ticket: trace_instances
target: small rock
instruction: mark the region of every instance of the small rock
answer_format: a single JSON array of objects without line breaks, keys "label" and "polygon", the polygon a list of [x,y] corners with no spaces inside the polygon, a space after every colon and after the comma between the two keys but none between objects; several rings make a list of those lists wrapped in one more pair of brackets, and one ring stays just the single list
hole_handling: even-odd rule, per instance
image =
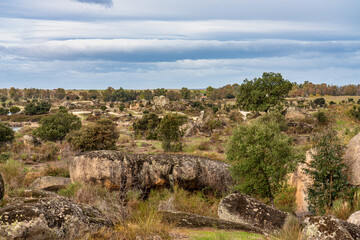
[{"label": "small rock", "polygon": [[56,191],[63,188],[67,188],[65,187],[71,183],[71,182],[70,178],[60,177],[46,176],[37,179],[31,184],[30,188],[35,190],[39,190]]}]

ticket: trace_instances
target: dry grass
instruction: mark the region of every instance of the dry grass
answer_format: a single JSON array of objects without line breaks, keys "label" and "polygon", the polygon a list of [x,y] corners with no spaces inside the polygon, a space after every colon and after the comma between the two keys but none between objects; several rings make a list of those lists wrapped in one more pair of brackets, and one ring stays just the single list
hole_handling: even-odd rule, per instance
[{"label": "dry grass", "polygon": [[26,169],[24,164],[19,161],[13,160],[14,159],[9,159],[4,163],[0,165],[0,171],[3,177],[5,183],[7,187],[11,190],[18,188],[23,187],[25,177],[28,170]]},{"label": "dry grass", "polygon": [[307,239],[305,235],[302,233],[302,229],[301,225],[299,221],[295,216],[289,215],[287,218],[283,227],[277,234],[274,234],[274,239],[283,240],[303,240]]},{"label": "dry grass", "polygon": [[333,205],[329,212],[338,218],[346,221],[353,211],[352,210],[351,204],[347,201],[342,199],[338,199],[333,202]]}]

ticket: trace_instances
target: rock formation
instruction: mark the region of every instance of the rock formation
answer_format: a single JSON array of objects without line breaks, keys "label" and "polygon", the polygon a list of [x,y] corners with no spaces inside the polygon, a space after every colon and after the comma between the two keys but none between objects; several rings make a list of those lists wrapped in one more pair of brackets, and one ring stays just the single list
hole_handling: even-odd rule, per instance
[{"label": "rock formation", "polygon": [[227,192],[232,185],[232,179],[228,169],[229,165],[222,162],[196,156],[169,154],[128,154],[116,151],[94,151],[80,154],[73,159],[70,164],[70,172],[71,180],[87,184],[100,184],[114,190],[119,189],[123,190],[136,188],[145,191],[155,187],[164,185],[172,186],[176,184],[181,187],[188,190],[200,190],[205,187],[223,193]]},{"label": "rock formation", "polygon": [[[296,187],[296,203],[297,207],[295,212],[297,216],[303,216],[309,214],[308,204],[306,198],[307,200],[307,189],[311,181],[308,176],[304,173],[304,169],[307,165],[304,163],[300,163],[295,171],[295,172],[290,175],[290,184],[291,186]],[[310,162],[312,158],[310,151],[306,151],[306,163],[310,163]]]},{"label": "rock formation", "polygon": [[170,101],[167,97],[163,96],[155,96],[153,99],[155,106],[157,106],[164,107],[170,103]]},{"label": "rock formation", "polygon": [[71,182],[70,178],[60,177],[47,176],[36,179],[31,185],[30,188],[35,190],[39,190],[56,191],[60,189],[64,188],[71,183]]},{"label": "rock formation", "polygon": [[195,214],[177,211],[172,211],[166,210],[168,211],[160,211],[164,220],[176,225],[177,227],[198,228],[204,228],[204,227],[220,229],[227,229],[238,230],[255,233],[264,234],[264,232],[259,228],[246,224],[233,222],[215,218],[197,215]]},{"label": "rock formation", "polygon": [[349,183],[353,185],[360,185],[360,133],[359,133],[349,141],[344,157],[345,161],[349,168],[348,176],[349,178]]},{"label": "rock formation", "polygon": [[270,232],[281,229],[285,222],[286,218],[288,214],[267,205],[255,199],[240,193],[233,193],[224,198],[220,203],[218,207],[218,214],[219,218],[225,220],[244,224],[248,224],[262,229],[266,232]]},{"label": "rock formation", "polygon": [[329,215],[330,216],[316,216],[306,217],[303,222],[305,226],[303,230],[303,234],[307,237],[308,240],[326,240],[330,239],[339,240],[353,240],[353,237],[340,220],[334,217]]},{"label": "rock formation", "polygon": [[351,223],[360,227],[360,211],[359,211],[352,213],[348,219],[347,218],[347,222]]},{"label": "rock formation", "polygon": [[4,195],[4,188],[5,190],[3,179],[1,173],[0,175],[0,201],[3,199]]},{"label": "rock formation", "polygon": [[[96,231],[105,226],[109,227],[113,224],[97,209],[88,205],[75,203],[68,199],[54,194],[44,193],[40,191],[31,191],[32,196],[31,201],[28,200],[21,203],[15,203],[0,209],[0,239],[25,239],[29,240],[56,239],[80,239],[93,231]],[[35,196],[38,198],[33,198]]]}]

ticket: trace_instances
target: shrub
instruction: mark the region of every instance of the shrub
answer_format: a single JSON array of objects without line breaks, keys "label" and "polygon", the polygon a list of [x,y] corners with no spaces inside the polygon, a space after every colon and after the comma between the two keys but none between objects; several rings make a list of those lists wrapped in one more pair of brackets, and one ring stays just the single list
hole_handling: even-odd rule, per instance
[{"label": "shrub", "polygon": [[107,109],[107,107],[103,105],[101,107],[100,105],[100,109],[103,111],[106,111]]},{"label": "shrub", "polygon": [[73,198],[79,190],[81,188],[81,184],[77,182],[74,182],[69,185],[64,189],[60,189],[58,192],[58,194],[64,196],[64,197]]},{"label": "shrub", "polygon": [[27,170],[24,165],[20,162],[12,159],[8,159],[5,163],[0,165],[0,171],[3,177],[5,183],[12,189],[18,188],[22,186],[24,181],[25,176],[27,172]]},{"label": "shrub", "polygon": [[353,107],[350,111],[351,116],[355,118],[356,120],[360,120],[360,105],[356,106],[353,106]]},{"label": "shrub", "polygon": [[51,104],[52,103],[43,101],[39,103],[34,102],[28,103],[25,107],[24,113],[27,115],[35,115],[44,114],[48,113],[51,107]]},{"label": "shrub", "polygon": [[318,110],[315,114],[314,112],[314,117],[316,118],[318,123],[321,125],[328,125],[329,121],[329,119],[325,111],[321,110]]},{"label": "shrub", "polygon": [[314,100],[314,104],[318,106],[323,107],[324,106],[326,102],[324,98],[317,98]]},{"label": "shrub", "polygon": [[0,115],[8,115],[9,111],[9,109],[1,107],[0,110]]},{"label": "shrub", "polygon": [[68,133],[73,130],[77,130],[81,128],[81,123],[80,119],[76,116],[67,112],[66,110],[59,110],[56,114],[43,118],[40,122],[40,127],[35,130],[34,133],[37,137],[38,136],[44,140],[55,141],[59,140],[63,140]]},{"label": "shrub", "polygon": [[10,127],[6,125],[2,122],[0,120],[0,145],[13,140],[14,138],[14,132]]},{"label": "shrub", "polygon": [[15,114],[19,112],[20,112],[20,108],[16,106],[12,106],[9,111],[10,111],[11,114]]},{"label": "shrub", "polygon": [[146,139],[151,140],[156,140],[158,137],[157,129],[161,121],[157,114],[153,113],[148,113],[150,114],[144,114],[141,119],[140,119],[133,123],[133,128],[135,131],[135,135],[141,135],[146,137]]},{"label": "shrub", "polygon": [[108,119],[103,119],[89,124],[84,126],[79,130],[72,131],[66,138],[67,140],[73,148],[84,151],[99,150],[112,150],[116,149],[116,144],[119,134],[116,128],[116,124]]},{"label": "shrub", "polygon": [[330,208],[330,213],[334,215],[338,218],[346,221],[352,213],[351,208],[351,206],[349,202],[345,200],[340,198],[340,199],[335,200],[331,209]]}]

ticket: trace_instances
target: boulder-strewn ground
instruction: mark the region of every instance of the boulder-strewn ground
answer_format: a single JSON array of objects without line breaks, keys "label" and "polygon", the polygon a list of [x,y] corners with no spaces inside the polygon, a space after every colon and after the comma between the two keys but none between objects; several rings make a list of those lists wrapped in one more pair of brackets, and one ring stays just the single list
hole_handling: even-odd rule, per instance
[{"label": "boulder-strewn ground", "polygon": [[136,188],[146,191],[157,186],[169,185],[170,186],[177,185],[188,190],[200,190],[204,188],[208,188],[223,193],[228,192],[232,185],[232,180],[228,169],[229,165],[223,162],[216,161],[202,157],[186,155],[166,154],[128,154],[116,151],[95,151],[81,154],[75,157],[70,164],[70,175],[73,182],[77,182],[89,184],[100,184],[108,187],[112,189],[120,189],[122,190]]}]

